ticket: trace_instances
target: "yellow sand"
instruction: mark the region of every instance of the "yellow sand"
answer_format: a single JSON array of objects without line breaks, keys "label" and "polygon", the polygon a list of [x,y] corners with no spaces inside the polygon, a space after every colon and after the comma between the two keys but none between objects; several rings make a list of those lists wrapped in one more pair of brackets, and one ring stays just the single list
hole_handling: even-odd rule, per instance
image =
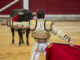
[{"label": "yellow sand", "polygon": [[[13,46],[11,42],[12,38],[11,32],[9,27],[3,26],[5,27],[1,26],[0,27],[0,60],[30,60],[30,55],[34,41],[34,39],[30,36],[32,35],[29,36],[30,46],[26,46],[26,44],[24,44],[21,46],[18,45],[19,39],[18,34],[19,33],[15,32],[15,43]],[[71,22],[54,22],[54,24],[57,28],[61,30],[66,34],[68,34],[71,38],[72,41],[73,39],[74,44],[80,45],[80,22],[78,21],[73,22],[69,21]],[[58,43],[68,43],[63,40],[57,37],[52,34],[50,35],[52,35],[50,39],[50,41]],[[44,55],[43,57],[43,53],[42,52],[39,58],[39,60],[45,60]],[[24,34],[24,40],[26,43],[26,38]]]}]

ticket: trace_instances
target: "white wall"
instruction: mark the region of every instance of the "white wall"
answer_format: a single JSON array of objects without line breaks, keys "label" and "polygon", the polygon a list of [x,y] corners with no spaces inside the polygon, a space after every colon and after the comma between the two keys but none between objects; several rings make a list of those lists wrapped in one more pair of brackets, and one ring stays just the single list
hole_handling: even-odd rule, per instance
[{"label": "white wall", "polygon": [[50,20],[80,20],[80,15],[72,15],[68,14],[70,15],[47,15],[46,14],[45,19]]}]

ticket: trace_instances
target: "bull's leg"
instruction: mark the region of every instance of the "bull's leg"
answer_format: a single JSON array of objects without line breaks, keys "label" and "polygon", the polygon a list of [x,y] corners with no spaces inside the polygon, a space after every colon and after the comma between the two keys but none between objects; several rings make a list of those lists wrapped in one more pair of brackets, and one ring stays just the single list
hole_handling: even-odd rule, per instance
[{"label": "bull's leg", "polygon": [[14,28],[11,28],[12,36],[12,44],[14,44]]},{"label": "bull's leg", "polygon": [[29,45],[29,37],[30,29],[26,29],[26,44]]},{"label": "bull's leg", "polygon": [[21,30],[22,29],[18,29],[19,39],[19,45],[22,45],[20,44],[25,42],[23,40],[23,36]]}]

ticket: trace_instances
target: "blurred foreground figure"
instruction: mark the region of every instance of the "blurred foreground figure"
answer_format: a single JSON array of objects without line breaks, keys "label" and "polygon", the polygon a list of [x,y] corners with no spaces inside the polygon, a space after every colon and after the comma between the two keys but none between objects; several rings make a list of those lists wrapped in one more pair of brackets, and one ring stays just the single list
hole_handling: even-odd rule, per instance
[{"label": "blurred foreground figure", "polygon": [[54,33],[52,34],[56,35],[69,43],[70,46],[74,46],[74,45],[70,39],[71,38],[60,31],[61,30],[56,29],[56,27],[55,27],[53,22],[46,20],[44,20],[45,15],[43,11],[44,10],[38,10],[37,13],[37,18],[39,19],[35,20],[30,20],[30,22],[20,22],[22,23],[18,22],[14,22],[10,21],[7,23],[0,23],[3,25],[7,24],[9,26],[15,28],[27,28],[25,29],[30,28],[31,34],[31,35],[35,40],[32,52],[31,51],[31,56],[30,60],[38,60],[39,57],[41,52],[43,52],[45,57],[46,53],[45,48],[46,48],[48,44],[50,44],[49,38],[51,37],[50,34],[50,33]]}]

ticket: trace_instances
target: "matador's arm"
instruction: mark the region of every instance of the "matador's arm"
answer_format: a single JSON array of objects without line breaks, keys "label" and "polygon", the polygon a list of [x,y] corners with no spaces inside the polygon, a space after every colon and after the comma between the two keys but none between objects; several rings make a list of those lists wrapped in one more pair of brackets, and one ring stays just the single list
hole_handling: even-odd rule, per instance
[{"label": "matador's arm", "polygon": [[9,26],[13,28],[20,28],[25,29],[29,28],[29,22],[15,22],[9,21],[7,24],[7,26]]},{"label": "matador's arm", "polygon": [[8,21],[6,22],[0,22],[0,25],[5,26],[6,25],[13,28],[20,28],[25,29],[29,28],[29,22],[18,22]]},{"label": "matador's arm", "polygon": [[70,46],[74,46],[74,45],[71,40],[69,36],[64,34],[61,30],[58,30],[53,24],[52,26],[52,32],[55,36],[56,35],[64,40],[66,40],[69,44]]}]

